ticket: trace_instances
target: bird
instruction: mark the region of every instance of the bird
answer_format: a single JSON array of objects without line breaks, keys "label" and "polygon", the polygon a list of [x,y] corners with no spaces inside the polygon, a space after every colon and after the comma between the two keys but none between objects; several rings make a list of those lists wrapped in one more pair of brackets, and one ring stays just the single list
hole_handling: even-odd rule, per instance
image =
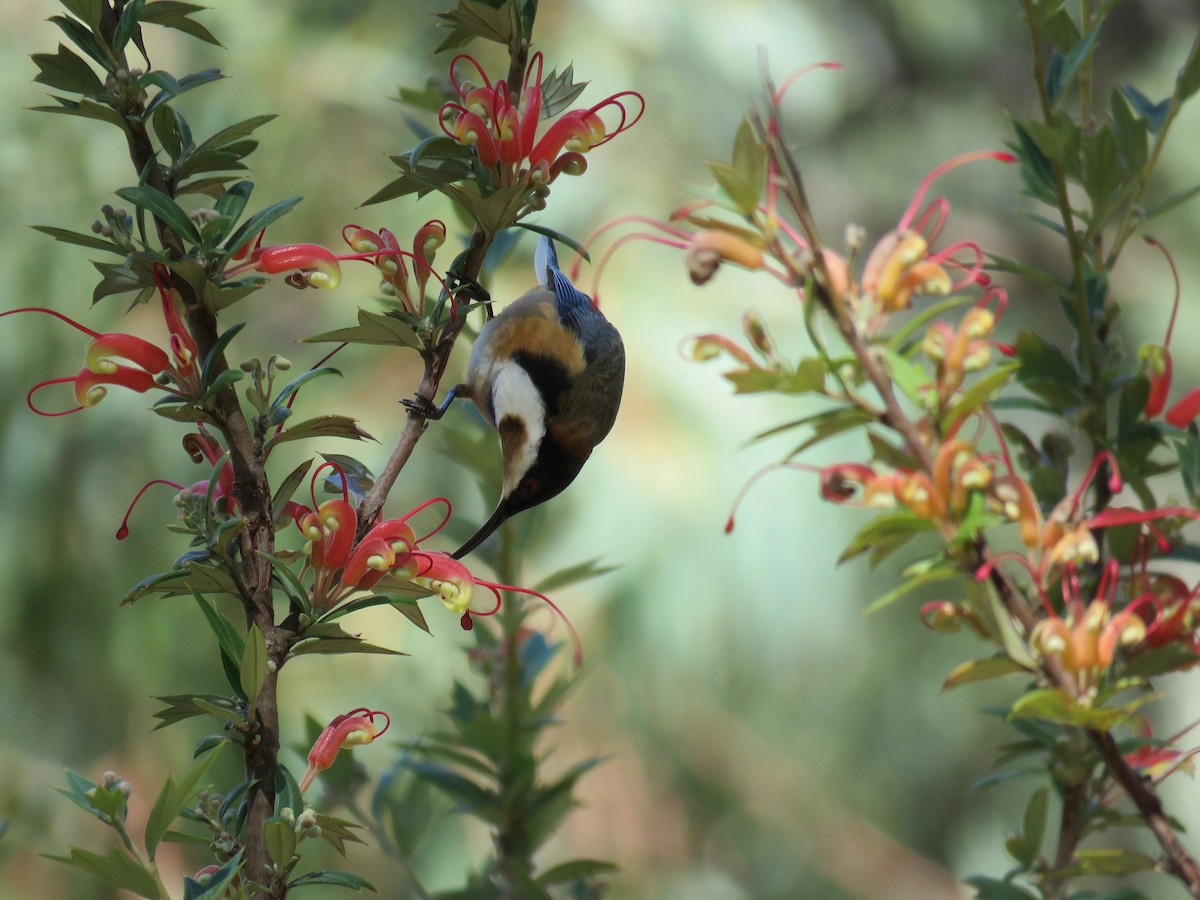
[{"label": "bird", "polygon": [[[468,397],[486,421],[499,432],[503,463],[501,495],[493,513],[452,556],[457,560],[475,549],[512,515],[540,504],[561,493],[577,476],[597,445],[607,436],[615,422],[623,392],[625,353],[621,335],[600,311],[594,299],[576,288],[560,268],[553,239],[542,235],[534,258],[539,284],[515,300],[483,325],[470,353],[465,380],[450,390],[441,406],[428,410],[438,419],[455,398]],[[408,400],[409,409],[420,409],[418,404]]]}]

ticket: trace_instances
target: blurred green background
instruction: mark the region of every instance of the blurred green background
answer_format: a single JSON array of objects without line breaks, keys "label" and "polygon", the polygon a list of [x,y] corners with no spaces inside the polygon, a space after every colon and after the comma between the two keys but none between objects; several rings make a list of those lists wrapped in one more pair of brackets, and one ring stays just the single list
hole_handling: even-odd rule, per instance
[{"label": "blurred green background", "polygon": [[[972,793],[1005,731],[978,708],[1009,696],[1005,684],[940,695],[944,674],[974,650],[968,637],[936,638],[918,623],[914,599],[864,619],[861,609],[887,587],[894,570],[832,564],[866,513],[820,503],[813,477],[775,473],[749,494],[731,536],[722,530],[733,497],[749,476],[790,449],[789,441],[748,445],[749,436],[814,407],[773,397],[734,398],[716,370],[686,363],[677,350],[684,337],[708,330],[737,335],[743,310],[758,308],[793,357],[805,346],[796,298],[766,279],[726,270],[702,290],[691,287],[679,253],[641,244],[619,253],[601,285],[606,312],[624,333],[630,362],[621,419],[572,489],[543,512],[544,539],[527,561],[527,581],[597,556],[619,571],[555,596],[584,636],[589,674],[570,701],[549,768],[598,753],[608,760],[581,782],[582,803],[546,856],[612,859],[622,867],[614,896],[657,900],[771,898],[948,898],[968,895],[955,881],[975,872],[1004,873],[1003,835],[1016,827],[1029,783]],[[112,539],[127,502],[144,480],[200,478],[178,446],[183,430],[144,413],[145,398],[117,392],[89,413],[55,420],[36,418],[23,405],[28,386],[79,367],[83,338],[49,317],[17,316],[0,321],[0,483],[7,512],[0,520],[0,810],[12,822],[0,845],[0,896],[107,898],[92,881],[37,856],[74,843],[102,850],[110,835],[52,791],[66,765],[94,778],[112,768],[134,783],[133,818],[145,815],[169,767],[180,768],[201,730],[187,725],[149,735],[157,694],[216,688],[208,636],[190,602],[150,600],[119,610],[115,601],[142,576],[166,568],[183,547],[163,527],[174,515],[169,489],[147,495],[124,543]],[[822,229],[834,246],[850,221],[877,235],[893,224],[922,175],[954,153],[1001,146],[1010,134],[1005,110],[1032,110],[1028,45],[1016,1],[546,0],[535,33],[551,67],[574,61],[588,103],[628,87],[645,93],[649,113],[634,130],[592,154],[586,178],[559,180],[540,222],[580,237],[617,214],[665,215],[707,180],[703,159],[724,158],[756,80],[761,45],[777,78],[810,61],[840,60],[843,73],[811,73],[792,90],[786,111]],[[411,145],[395,90],[445,72],[447,57],[431,58],[439,2],[214,1],[203,20],[227,46],[224,52],[157,29],[150,34],[153,62],[177,74],[218,65],[233,77],[180,100],[197,135],[263,111],[280,113],[253,157],[256,206],[299,192],[307,199],[270,237],[335,244],[346,221],[409,234],[428,217],[451,215],[437,199],[355,209],[392,176],[385,154]],[[123,320],[120,299],[88,310],[94,276],[85,250],[58,245],[27,227],[40,223],[85,230],[114,188],[135,183],[119,137],[96,124],[24,111],[46,100],[26,54],[54,48],[53,2],[0,4],[0,256],[5,308],[40,304],[71,312],[99,331],[122,324],[152,338],[162,326],[142,310]],[[393,616],[361,614],[353,626],[412,658],[310,658],[289,666],[283,684],[285,742],[300,744],[305,711],[324,721],[357,705],[390,710],[398,737],[412,738],[435,723],[453,677],[466,675],[456,620],[431,607],[432,639]],[[1166,95],[1200,18],[1191,0],[1125,2],[1098,52],[1103,84],[1128,79],[1154,99]],[[242,354],[281,352],[306,367],[323,352],[295,339],[349,322],[376,291],[370,269],[361,266],[334,295],[272,285],[232,311],[254,320],[241,342]],[[1014,171],[985,163],[951,174],[939,187],[956,204],[949,233],[1062,270],[1061,249],[1026,218]],[[362,451],[377,469],[403,424],[397,401],[416,387],[413,360],[379,348],[355,348],[338,358],[345,382],[317,381],[301,402],[313,413],[332,408],[357,416],[381,442]],[[1128,346],[1162,338],[1172,297],[1168,273],[1155,251],[1132,247],[1116,284]],[[1196,383],[1200,367],[1186,351],[1200,324],[1195,307],[1200,210],[1188,206],[1153,230],[1175,252],[1184,282],[1184,307],[1176,346],[1176,389]],[[394,511],[443,491],[467,518],[481,514],[485,501],[428,435],[393,496]],[[417,861],[433,889],[455,885],[487,846],[485,834],[442,820]],[[1186,109],[1152,195],[1161,198],[1196,182],[1200,116]],[[1057,303],[1028,285],[1015,283],[1004,335],[1032,323],[1045,334],[1061,329]],[[1197,715],[1179,675],[1157,713],[1164,734]],[[490,284],[497,298],[517,295],[531,283],[525,246]],[[397,874],[369,848],[352,847],[349,865],[388,892]],[[1194,784],[1179,777],[1164,790],[1172,813],[1199,825]],[[857,458],[859,446],[831,440],[807,458],[819,464]],[[373,773],[394,761],[386,740],[356,754]],[[1160,879],[1153,897],[1183,896]],[[357,450],[329,441],[314,449]]]}]

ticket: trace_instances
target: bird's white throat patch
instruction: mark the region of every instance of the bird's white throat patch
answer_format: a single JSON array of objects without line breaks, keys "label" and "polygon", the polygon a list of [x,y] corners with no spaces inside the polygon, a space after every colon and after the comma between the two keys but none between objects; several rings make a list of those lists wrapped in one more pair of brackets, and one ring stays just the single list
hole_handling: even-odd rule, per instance
[{"label": "bird's white throat patch", "polygon": [[507,497],[534,463],[546,431],[546,413],[543,398],[525,369],[512,360],[497,365],[492,374],[492,400],[496,422],[500,423],[505,417],[517,417],[524,425],[524,440],[521,446],[504,449],[506,462],[501,496]]}]

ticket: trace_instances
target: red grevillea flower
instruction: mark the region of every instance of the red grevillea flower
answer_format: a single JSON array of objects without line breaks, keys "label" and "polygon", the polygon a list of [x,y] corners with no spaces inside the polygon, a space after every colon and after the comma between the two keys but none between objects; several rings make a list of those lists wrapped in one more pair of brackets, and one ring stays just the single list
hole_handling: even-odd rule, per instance
[{"label": "red grevillea flower", "polygon": [[[1181,289],[1178,271],[1170,254],[1162,244],[1152,237],[1145,237],[1146,242],[1159,249],[1165,256],[1174,279],[1174,297],[1166,334],[1162,345],[1146,345],[1140,348],[1138,356],[1149,380],[1150,388],[1144,411],[1147,418],[1152,419],[1163,413],[1172,383],[1173,367],[1170,345],[1180,304]],[[1174,428],[1184,429],[1200,415],[1200,386],[1188,392],[1165,412],[1164,420]]]},{"label": "red grevillea flower", "polygon": [[[462,563],[447,554],[439,552],[416,551],[413,555],[417,563],[416,573],[409,580],[432,591],[449,611],[462,615],[461,624],[464,630],[472,630],[474,616],[488,617],[497,613],[501,606],[501,591],[510,591],[534,597],[545,603],[566,625],[571,637],[576,665],[582,665],[583,658],[582,645],[577,632],[560,608],[544,594],[531,589],[492,582],[477,577]],[[492,593],[496,603],[489,609],[484,611],[470,608],[476,587],[484,587]]]},{"label": "red grevillea flower", "polygon": [[[42,307],[25,307],[0,313],[0,317],[27,312],[41,313],[55,317],[92,338],[86,350],[85,365],[76,375],[47,380],[36,385],[27,393],[27,405],[36,413],[46,416],[66,415],[96,405],[105,397],[110,386],[119,386],[142,394],[153,388],[184,397],[197,397],[201,391],[196,357],[198,350],[177,309],[178,293],[168,286],[166,270],[156,270],[164,320],[167,326],[169,352],[146,340],[127,333],[98,333],[62,313]],[[72,384],[78,407],[56,412],[44,411],[34,403],[34,395],[45,387],[64,383]]]},{"label": "red grevillea flower", "polygon": [[[417,506],[398,519],[389,519],[377,523],[359,541],[355,541],[358,524],[357,512],[350,503],[343,476],[342,495],[319,504],[315,500],[315,484],[320,472],[327,468],[341,470],[335,463],[326,462],[312,476],[313,508],[298,508],[293,513],[301,532],[307,539],[307,566],[315,573],[311,599],[314,610],[321,612],[330,609],[357,592],[371,589],[389,572],[405,570],[419,543],[441,530],[450,518],[450,503],[443,498],[434,498]],[[433,531],[419,538],[408,523],[409,519],[435,503],[446,506],[446,515]]]},{"label": "red grevillea flower", "polygon": [[[382,274],[381,291],[398,298],[406,312],[420,314],[427,282],[431,276],[445,288],[445,282],[432,267],[435,252],[446,240],[446,225],[439,220],[430,220],[414,233],[411,251],[402,249],[395,235],[385,227],[376,231],[351,223],[343,228],[342,236],[353,252],[346,254],[337,254],[322,245],[310,243],[262,246],[263,233],[232,256],[233,261],[246,260],[224,271],[224,278],[231,279],[250,271],[270,275],[288,273],[285,282],[296,288],[312,287],[331,290],[337,288],[342,280],[340,263],[344,261],[365,261],[374,264]],[[412,259],[415,278],[415,289],[411,282],[405,258]]]},{"label": "red grevillea flower", "polygon": [[[493,83],[479,63],[466,53],[455,57],[450,64],[450,78],[459,99],[442,105],[439,121],[445,134],[461,145],[473,147],[481,165],[496,171],[503,186],[526,180],[547,185],[560,174],[580,174],[587,166],[581,155],[605,143],[636,124],[645,110],[644,98],[635,91],[621,91],[588,108],[578,108],[559,114],[540,138],[536,135],[543,110],[543,58],[540,52],[533,55],[526,70],[519,99],[512,96],[504,79]],[[479,82],[469,81],[459,73],[463,68]],[[629,107],[636,101],[636,113]]]},{"label": "red grevillea flower", "polygon": [[[333,763],[339,751],[345,748],[368,744],[386,732],[390,725],[390,718],[385,712],[359,708],[334,718],[321,733],[308,754],[308,767],[299,783],[299,791],[305,791],[319,773],[329,768]],[[375,718],[383,718],[383,727],[376,727]]]}]

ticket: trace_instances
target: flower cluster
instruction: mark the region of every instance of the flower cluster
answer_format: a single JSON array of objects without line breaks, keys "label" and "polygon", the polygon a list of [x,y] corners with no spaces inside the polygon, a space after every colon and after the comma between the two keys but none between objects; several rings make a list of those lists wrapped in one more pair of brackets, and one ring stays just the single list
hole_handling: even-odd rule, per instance
[{"label": "flower cluster", "polygon": [[[443,132],[460,145],[472,147],[481,165],[497,173],[501,187],[525,181],[546,186],[562,174],[580,175],[587,167],[582,154],[605,143],[636,124],[645,110],[643,97],[635,91],[621,91],[590,107],[574,109],[561,113],[539,139],[537,134],[540,120],[547,115],[543,85],[543,58],[540,52],[533,55],[526,70],[519,99],[513,96],[504,79],[493,83],[476,59],[464,54],[455,57],[450,64],[450,80],[459,99],[442,105],[439,116]],[[460,68],[472,69],[479,83],[460,77]],[[617,116],[614,124],[605,124],[604,115],[611,111]],[[637,113],[630,113],[630,101],[637,101]]]}]

